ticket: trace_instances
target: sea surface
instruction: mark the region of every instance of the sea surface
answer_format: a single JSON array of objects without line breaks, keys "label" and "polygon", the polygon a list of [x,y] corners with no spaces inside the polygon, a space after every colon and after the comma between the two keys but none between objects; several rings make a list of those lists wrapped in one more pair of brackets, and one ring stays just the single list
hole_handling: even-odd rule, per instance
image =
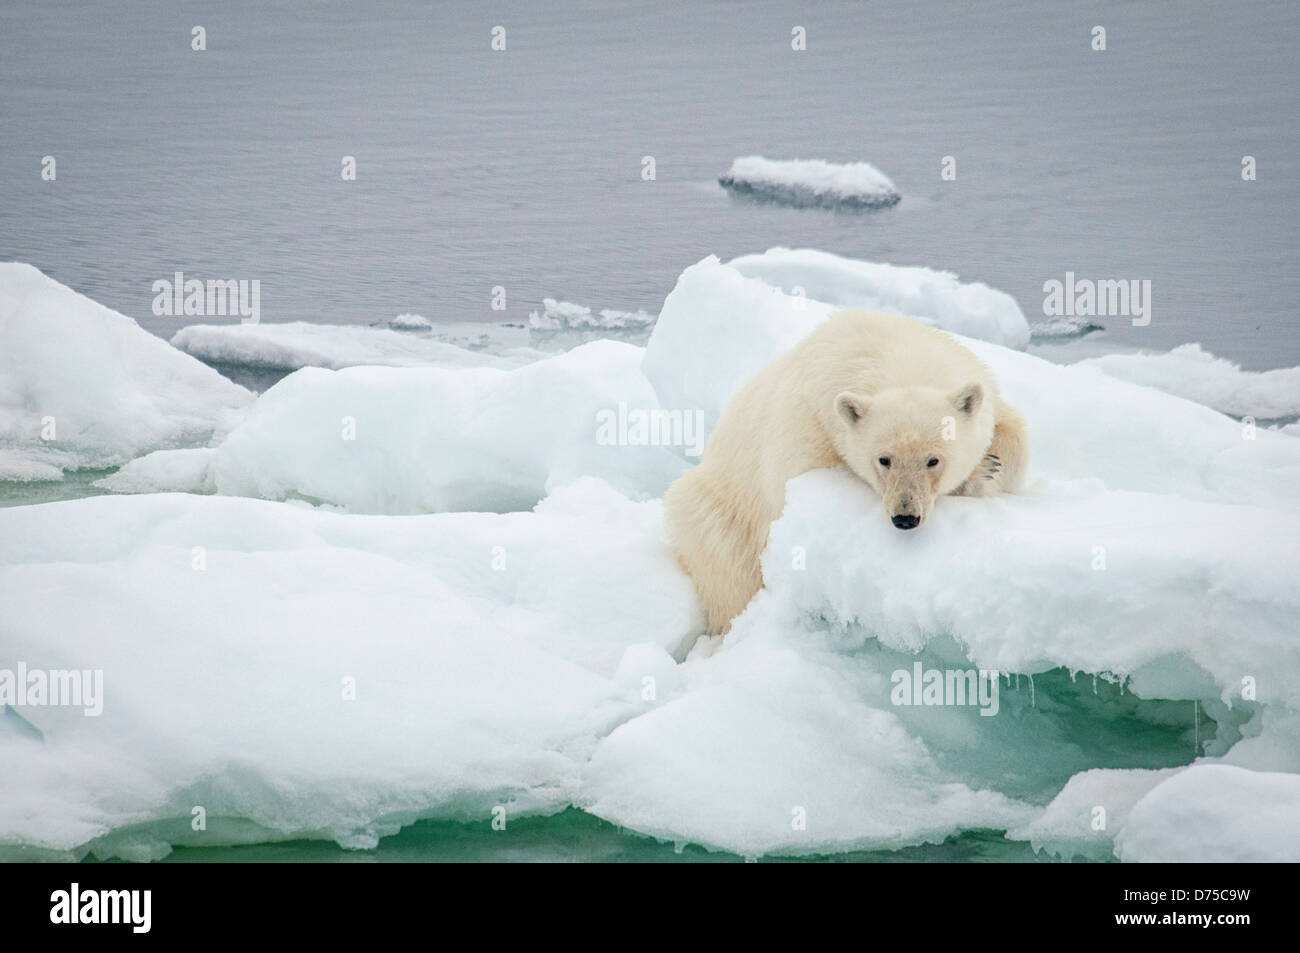
[{"label": "sea surface", "polygon": [[[1031,320],[1042,316],[1044,281],[1066,277],[1152,280],[1152,323],[1107,322],[1116,346],[1164,349],[1192,340],[1253,370],[1300,364],[1300,123],[1300,5],[1290,0],[1238,2],[938,2],[492,3],[156,2],[89,1],[0,4],[0,260],[23,260],[167,338],[188,319],[152,314],[153,282],[174,275],[261,281],[261,320],[372,324],[411,310],[435,321],[521,321],[548,296],[592,306],[657,311],[680,271],[709,253],[726,258],[778,245],[813,247],[866,259],[947,269],[1014,294]],[[871,161],[896,181],[904,200],[891,210],[853,214],[760,205],[730,197],[715,182],[736,156]],[[1257,181],[1242,181],[1242,157],[1255,158]],[[505,52],[491,50],[492,27],[505,27]],[[343,156],[356,158],[356,181],[341,178]],[[954,157],[956,180],[940,179],[942,157]],[[505,288],[506,311],[492,311],[492,288]],[[791,50],[794,27],[806,29],[806,51]],[[41,179],[43,157],[55,157],[55,181]],[[206,51],[190,49],[195,26],[205,29]],[[1106,50],[1093,51],[1093,27],[1105,27]],[[654,157],[655,180],[642,179],[643,157]]]}]

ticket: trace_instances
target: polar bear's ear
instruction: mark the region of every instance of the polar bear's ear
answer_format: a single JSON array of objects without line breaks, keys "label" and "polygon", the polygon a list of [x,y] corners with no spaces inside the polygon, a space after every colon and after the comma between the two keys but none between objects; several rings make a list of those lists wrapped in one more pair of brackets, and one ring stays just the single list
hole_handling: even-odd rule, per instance
[{"label": "polar bear's ear", "polygon": [[973,414],[979,409],[984,395],[982,387],[977,381],[968,385],[952,396],[951,401],[958,410],[969,415]]},{"label": "polar bear's ear", "polygon": [[835,408],[838,414],[851,426],[855,424],[866,415],[869,405],[869,400],[866,396],[848,391],[843,391],[835,398]]}]

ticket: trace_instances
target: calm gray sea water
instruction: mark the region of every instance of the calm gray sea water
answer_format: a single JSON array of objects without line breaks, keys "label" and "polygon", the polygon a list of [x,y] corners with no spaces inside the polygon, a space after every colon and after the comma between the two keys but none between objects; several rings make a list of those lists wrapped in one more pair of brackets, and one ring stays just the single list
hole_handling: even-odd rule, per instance
[{"label": "calm gray sea water", "polygon": [[[1115,321],[1115,344],[1166,348],[1191,339],[1255,369],[1300,363],[1296,250],[1300,232],[1300,85],[1296,63],[1300,8],[1295,2],[956,3],[903,0],[802,5],[762,2],[676,4],[508,3],[108,2],[38,3],[0,8],[0,258],[25,260],[167,337],[183,320],[151,315],[152,282],[181,270],[194,277],[260,279],[263,321],[375,322],[412,309],[434,320],[521,320],[548,295],[599,307],[656,309],[682,269],[710,252],[726,257],[778,245],[812,246],[866,259],[943,267],[1014,293],[1032,319],[1041,313],[1043,282],[1072,271],[1081,277],[1152,279],[1155,318],[1146,329]],[[858,216],[745,204],[727,197],[714,183],[736,155],[870,160],[895,179],[905,197],[897,208]],[[490,288],[507,288],[507,313],[490,311]],[[1258,181],[1241,181],[1241,156],[1256,156]],[[489,50],[492,26],[506,27],[507,52]],[[942,156],[956,157],[957,181],[940,181]],[[791,51],[791,27],[807,28],[807,51]],[[341,180],[342,156],[357,157],[357,181]],[[1090,49],[1092,26],[1107,28],[1106,52]],[[206,28],[207,52],[189,49],[194,25]],[[640,179],[644,155],[656,157],[657,180]],[[57,180],[41,180],[44,155],[56,157]]]}]

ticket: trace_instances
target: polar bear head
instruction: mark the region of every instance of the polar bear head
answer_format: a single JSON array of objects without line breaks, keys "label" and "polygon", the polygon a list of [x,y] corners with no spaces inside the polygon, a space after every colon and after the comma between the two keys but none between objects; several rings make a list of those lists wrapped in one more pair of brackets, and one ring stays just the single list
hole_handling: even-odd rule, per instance
[{"label": "polar bear head", "polygon": [[892,388],[869,396],[848,390],[837,394],[834,406],[842,429],[835,443],[846,465],[881,495],[885,511],[894,526],[904,530],[918,527],[929,515],[936,497],[950,492],[962,484],[980,462],[992,436],[992,415],[982,386],[975,381],[952,393],[929,387]]}]

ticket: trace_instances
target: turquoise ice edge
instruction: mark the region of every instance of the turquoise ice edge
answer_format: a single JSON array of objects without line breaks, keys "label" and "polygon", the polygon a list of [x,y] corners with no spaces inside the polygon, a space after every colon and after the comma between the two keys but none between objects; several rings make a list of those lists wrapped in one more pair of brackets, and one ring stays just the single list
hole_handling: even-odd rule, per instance
[{"label": "turquoise ice edge", "polygon": [[[346,850],[324,841],[298,841],[234,847],[183,847],[175,849],[162,863],[281,862],[333,863],[402,862],[667,862],[712,863],[742,862],[746,859],[733,853],[709,851],[694,845],[679,848],[621,829],[574,807],[551,816],[524,818],[511,822],[506,831],[493,831],[490,821],[467,823],[420,821],[381,841],[378,847],[370,850]],[[973,830],[949,837],[941,844],[922,845],[893,851],[867,851],[795,857],[775,856],[760,858],[764,862],[831,861],[842,862],[1043,862],[1052,858],[1034,852],[1027,843],[1006,840],[1001,831]]]}]

